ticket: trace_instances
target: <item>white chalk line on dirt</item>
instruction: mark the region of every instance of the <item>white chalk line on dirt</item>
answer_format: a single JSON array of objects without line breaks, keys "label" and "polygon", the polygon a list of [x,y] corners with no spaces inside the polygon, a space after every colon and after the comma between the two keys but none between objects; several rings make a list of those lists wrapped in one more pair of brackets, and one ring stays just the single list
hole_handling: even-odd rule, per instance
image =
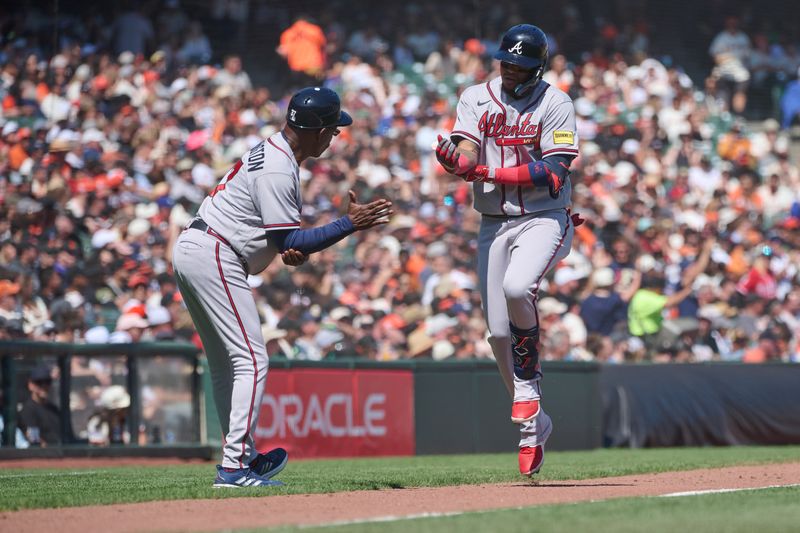
[{"label": "white chalk line on dirt", "polygon": [[776,488],[783,488],[800,487],[800,484],[788,484],[784,485],[771,485],[759,487],[743,488],[716,489],[706,490],[692,491],[671,493],[658,496],[659,497],[676,497],[693,496],[711,494],[728,493],[746,491],[766,490]]},{"label": "white chalk line on dirt", "polygon": [[390,515],[364,519],[349,520],[333,522],[325,524],[307,525],[298,526],[299,529],[304,529],[321,528],[374,523],[380,523],[427,518],[435,518],[459,516],[466,514],[479,514],[489,511],[474,511],[470,512],[444,512],[440,513],[434,512],[413,514],[401,516]]},{"label": "white chalk line on dirt", "polygon": [[[508,511],[524,509],[528,507],[512,507],[514,508],[494,509],[475,511],[446,512],[438,513],[434,512],[413,514],[401,516],[390,515],[364,519],[339,521],[326,524],[308,525],[300,525],[299,529],[321,528],[374,523],[381,523],[428,518],[439,518],[459,516],[469,514],[473,515],[499,511]],[[785,488],[800,487],[800,484],[788,484],[784,485],[773,485],[757,487],[722,489],[714,489],[671,493],[654,496],[659,498],[674,497],[684,497],[711,494],[764,490],[778,488]],[[585,502],[573,502],[566,505],[574,505],[582,503],[597,503],[604,500],[590,500]]]}]

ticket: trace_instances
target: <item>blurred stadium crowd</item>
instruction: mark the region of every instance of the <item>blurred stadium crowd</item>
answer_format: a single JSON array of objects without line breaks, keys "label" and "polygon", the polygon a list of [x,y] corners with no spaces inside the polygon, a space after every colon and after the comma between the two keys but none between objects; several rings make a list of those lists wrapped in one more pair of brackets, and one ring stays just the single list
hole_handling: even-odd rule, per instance
[{"label": "blurred stadium crowd", "polygon": [[[515,11],[491,9],[483,39],[466,23],[443,30],[441,21],[458,20],[455,3],[444,2],[445,17],[415,3],[406,8],[404,20],[392,25],[346,25],[334,10],[313,18],[286,19],[281,36],[262,52],[281,60],[279,81],[262,87],[252,82],[238,55],[220,55],[191,11],[170,0],[154,10],[126,11],[105,22],[97,15],[67,17],[56,51],[47,45],[49,15],[4,18],[0,63],[0,338],[93,343],[181,339],[199,343],[171,275],[170,252],[173,240],[233,161],[282,125],[284,108],[294,88],[319,82],[338,91],[356,123],[339,135],[326,156],[302,168],[304,224],[324,224],[340,214],[350,187],[364,200],[379,195],[393,199],[398,213],[382,230],[356,234],[295,270],[276,262],[250,282],[259,306],[271,356],[313,360],[354,356],[382,360],[415,357],[490,358],[474,266],[479,217],[472,208],[470,186],[441,171],[431,152],[436,135],[451,130],[459,90],[499,73],[491,58],[500,31],[521,18]],[[797,112],[800,34],[739,29],[738,20],[715,17],[717,35],[702,51],[715,66],[698,80],[649,51],[653,21],[598,22],[596,28],[580,27],[577,10],[560,7],[561,23],[552,35],[550,68],[543,79],[574,97],[582,153],[573,166],[574,204],[587,223],[577,229],[573,251],[546,281],[539,294],[545,360],[641,361],[800,361],[800,176],[791,135]],[[213,2],[230,10],[229,19],[242,18],[235,2]]]}]

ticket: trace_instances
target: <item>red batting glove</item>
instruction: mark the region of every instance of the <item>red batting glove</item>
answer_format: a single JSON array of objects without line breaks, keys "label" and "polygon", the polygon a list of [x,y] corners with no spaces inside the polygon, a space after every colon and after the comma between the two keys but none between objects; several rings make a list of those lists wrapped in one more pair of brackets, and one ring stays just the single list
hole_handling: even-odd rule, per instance
[{"label": "red batting glove", "polygon": [[485,165],[478,165],[468,173],[461,178],[468,182],[483,182],[494,183],[495,177],[494,169]]},{"label": "red batting glove", "polygon": [[468,174],[474,168],[474,164],[465,156],[457,151],[457,145],[450,140],[439,135],[436,150],[436,158],[445,169],[449,172],[462,177]]}]

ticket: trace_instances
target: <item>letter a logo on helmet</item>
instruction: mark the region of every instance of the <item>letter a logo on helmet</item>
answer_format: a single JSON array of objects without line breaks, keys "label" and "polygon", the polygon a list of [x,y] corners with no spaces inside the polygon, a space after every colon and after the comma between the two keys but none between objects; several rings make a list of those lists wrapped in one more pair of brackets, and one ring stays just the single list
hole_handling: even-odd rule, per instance
[{"label": "letter a logo on helmet", "polygon": [[522,41],[520,40],[512,47],[508,49],[508,52],[513,53],[520,54],[521,56],[522,52]]}]

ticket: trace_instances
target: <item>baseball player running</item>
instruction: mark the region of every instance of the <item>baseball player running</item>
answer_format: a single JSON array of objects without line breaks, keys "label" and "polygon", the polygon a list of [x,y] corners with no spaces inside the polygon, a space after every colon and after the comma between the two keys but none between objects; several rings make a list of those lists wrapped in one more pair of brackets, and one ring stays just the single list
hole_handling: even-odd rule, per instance
[{"label": "baseball player running", "polygon": [[211,372],[215,401],[224,436],[222,465],[218,465],[214,487],[274,486],[283,484],[271,478],[284,468],[288,459],[287,452],[280,447],[262,455],[254,447],[253,430],[257,422],[268,369],[268,358],[255,303],[247,282],[248,275],[259,274],[279,253],[287,265],[296,266],[305,261],[309,254],[325,249],[356,231],[386,223],[393,212],[389,201],[381,199],[362,206],[351,190],[347,215],[323,226],[300,230],[302,200],[300,192],[299,164],[308,158],[321,156],[342,127],[352,124],[352,118],[340,108],[340,100],[336,93],[326,88],[310,87],[295,93],[289,104],[285,127],[250,150],[225,174],[217,186],[202,203],[197,216],[186,227],[177,240],[173,252],[173,265],[180,291],[203,343]]},{"label": "baseball player running", "polygon": [[512,27],[504,34],[494,58],[501,60],[501,76],[487,82],[467,88],[458,102],[456,123],[449,139],[440,137],[436,151],[439,162],[451,173],[473,183],[475,207],[482,215],[479,237],[478,269],[484,311],[490,335],[489,340],[502,377],[513,399],[510,420],[520,425],[519,464],[521,474],[530,476],[538,472],[544,461],[544,445],[552,431],[553,423],[541,406],[537,293],[542,278],[555,264],[569,253],[575,224],[570,214],[571,185],[568,178],[570,164],[579,152],[573,103],[567,94],[541,80],[548,58],[546,35],[536,26],[521,24]]}]

